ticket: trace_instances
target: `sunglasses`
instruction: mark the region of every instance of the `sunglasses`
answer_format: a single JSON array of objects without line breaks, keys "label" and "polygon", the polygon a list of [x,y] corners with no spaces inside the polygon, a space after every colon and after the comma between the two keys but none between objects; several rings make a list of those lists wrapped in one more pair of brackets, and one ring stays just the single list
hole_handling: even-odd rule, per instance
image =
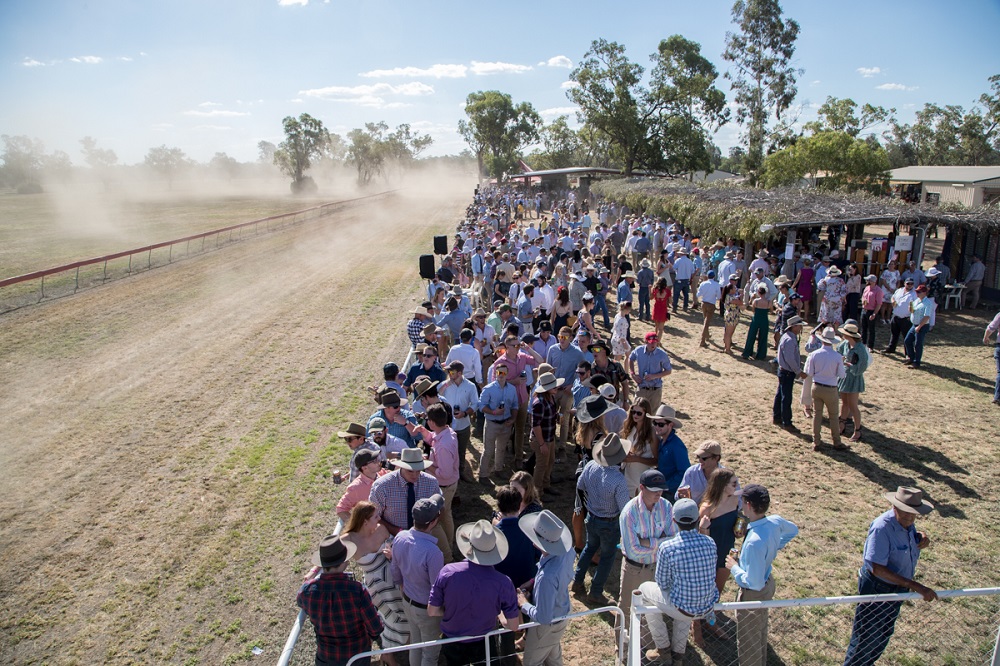
[{"label": "sunglasses", "polygon": [[579,370],[575,372],[579,375],[583,375],[587,374],[587,371],[583,370]]},{"label": "sunglasses", "polygon": [[635,416],[644,416],[645,412],[641,410],[631,410],[631,414]]},{"label": "sunglasses", "polygon": [[652,426],[660,428],[665,427],[671,422],[668,421],[654,421]]},{"label": "sunglasses", "polygon": [[709,455],[707,456],[697,456],[698,461],[707,461],[717,456],[713,455]]},{"label": "sunglasses", "polygon": [[568,340],[572,339],[571,336],[563,335],[558,335],[558,339],[564,340]]},{"label": "sunglasses", "polygon": [[437,356],[434,354],[423,354],[422,356],[425,358],[434,358]]}]

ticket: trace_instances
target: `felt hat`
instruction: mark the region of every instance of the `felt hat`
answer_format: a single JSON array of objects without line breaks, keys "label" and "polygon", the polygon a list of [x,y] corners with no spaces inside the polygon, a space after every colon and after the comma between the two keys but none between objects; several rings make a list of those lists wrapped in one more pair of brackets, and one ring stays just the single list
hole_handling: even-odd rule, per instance
[{"label": "felt hat", "polygon": [[412,386],[414,395],[419,398],[438,385],[439,381],[432,381],[428,376],[419,376],[414,382]]},{"label": "felt hat", "polygon": [[417,448],[404,448],[400,454],[400,458],[391,461],[394,466],[413,471],[420,471],[425,469],[430,466],[430,462],[424,458],[421,449]]},{"label": "felt hat", "polygon": [[825,345],[832,345],[840,341],[832,327],[828,327],[816,334],[817,338]]},{"label": "felt hat", "polygon": [[356,551],[357,547],[354,543],[347,541],[343,541],[339,535],[329,535],[320,542],[318,550],[314,554],[311,561],[317,566],[327,568],[336,567],[352,557]]},{"label": "felt hat", "polygon": [[601,441],[594,444],[592,454],[595,461],[602,466],[609,467],[617,466],[623,461],[627,454],[626,450],[623,446],[620,438],[617,433],[610,433]]},{"label": "felt hat", "polygon": [[474,523],[470,523],[460,526],[456,531],[456,540],[459,551],[470,561],[479,565],[488,566],[499,564],[506,558],[508,550],[508,542],[503,532],[496,528],[488,520],[480,520]]},{"label": "felt hat", "polygon": [[786,321],[784,329],[785,331],[789,330],[793,326],[800,325],[804,325],[806,322],[800,316],[796,315]]},{"label": "felt hat", "polygon": [[931,512],[935,507],[931,504],[923,499],[923,492],[917,488],[899,486],[895,493],[887,493],[883,495],[893,506],[904,512],[925,515]]},{"label": "felt hat", "polygon": [[582,424],[590,423],[600,417],[612,410],[615,406],[607,401],[601,394],[589,396],[583,399],[577,408],[576,413],[577,420]]},{"label": "felt hat", "polygon": [[544,393],[555,389],[561,386],[565,383],[565,379],[561,378],[557,378],[550,372],[539,374],[534,392],[539,393]]},{"label": "felt hat", "polygon": [[408,404],[408,400],[401,398],[395,390],[387,391],[381,394],[381,403],[383,407],[401,407]]},{"label": "felt hat", "polygon": [[562,555],[568,553],[572,545],[572,534],[568,527],[554,514],[547,509],[540,512],[526,514],[519,519],[518,524],[522,531],[534,545],[542,551],[551,555]]},{"label": "felt hat", "polygon": [[346,431],[338,431],[337,435],[341,438],[345,438],[355,436],[365,437],[367,433],[365,426],[357,423],[350,423]]},{"label": "felt hat", "polygon": [[673,423],[675,429],[679,429],[682,427],[682,423],[676,417],[675,409],[665,404],[661,404],[656,410],[655,412],[646,414],[646,418],[654,420],[667,420]]}]

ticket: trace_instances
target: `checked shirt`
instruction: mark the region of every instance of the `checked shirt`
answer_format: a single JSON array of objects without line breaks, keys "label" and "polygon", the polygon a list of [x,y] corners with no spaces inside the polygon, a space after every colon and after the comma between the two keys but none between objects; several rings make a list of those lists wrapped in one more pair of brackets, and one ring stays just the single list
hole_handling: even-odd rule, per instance
[{"label": "checked shirt", "polygon": [[710,537],[699,533],[695,530],[682,530],[672,539],[661,544],[658,551],[655,578],[656,583],[669,597],[671,604],[692,616],[701,616],[708,612],[719,599],[719,593],[715,583],[717,556],[716,542]]},{"label": "checked shirt", "polygon": [[372,642],[380,635],[384,627],[383,622],[372,602],[369,592],[362,584],[353,580],[345,573],[324,573],[320,577],[305,582],[297,596],[297,603],[308,615],[315,629],[317,644],[317,657],[322,660],[343,662],[360,653],[370,650]]}]

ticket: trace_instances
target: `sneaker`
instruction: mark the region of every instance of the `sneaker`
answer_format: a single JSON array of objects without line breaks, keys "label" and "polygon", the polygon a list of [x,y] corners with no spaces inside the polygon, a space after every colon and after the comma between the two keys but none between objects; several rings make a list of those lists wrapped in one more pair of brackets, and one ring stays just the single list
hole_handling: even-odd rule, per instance
[{"label": "sneaker", "polygon": [[656,648],[645,651],[645,659],[652,664],[672,664],[673,657],[672,656],[669,647],[663,648]]}]

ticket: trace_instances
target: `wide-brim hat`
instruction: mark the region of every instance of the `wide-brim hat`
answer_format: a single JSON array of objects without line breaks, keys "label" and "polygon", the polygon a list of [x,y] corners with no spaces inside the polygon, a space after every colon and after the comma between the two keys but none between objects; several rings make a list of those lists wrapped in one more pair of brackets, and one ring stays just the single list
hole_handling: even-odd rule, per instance
[{"label": "wide-brim hat", "polygon": [[568,553],[572,544],[572,534],[567,526],[554,514],[547,509],[540,512],[530,513],[521,517],[518,522],[519,527],[532,543],[543,552],[552,555],[562,555]]},{"label": "wide-brim hat", "polygon": [[614,404],[607,401],[603,395],[598,394],[585,397],[578,406],[576,412],[576,418],[582,424],[590,423],[615,408]]},{"label": "wide-brim hat", "polygon": [[714,245],[711,247],[714,249],[720,249],[725,248],[725,244],[721,241],[716,241]]},{"label": "wide-brim hat", "polygon": [[640,262],[640,267],[643,268],[648,268],[652,265],[648,259],[642,259]]},{"label": "wide-brim hat", "polygon": [[893,506],[904,512],[922,515],[925,515],[934,510],[934,506],[923,499],[923,493],[920,489],[900,486],[895,493],[887,493],[883,495]]},{"label": "wide-brim hat", "polygon": [[676,251],[677,254],[684,255],[688,255],[689,253],[687,249],[688,248],[682,247]]},{"label": "wide-brim hat", "polygon": [[342,540],[340,536],[336,535],[329,535],[320,542],[318,550],[314,554],[311,561],[314,565],[326,568],[335,567],[350,559],[355,554],[357,547],[354,543]]},{"label": "wide-brim hat", "polygon": [[473,318],[480,317],[484,317],[488,316],[486,312],[483,308],[477,308],[473,313]]},{"label": "wide-brim hat", "polygon": [[833,266],[827,271],[827,275],[834,276],[838,276],[842,274],[842,272],[838,267],[834,266]]},{"label": "wide-brim hat", "polygon": [[424,458],[421,449],[417,448],[404,448],[400,454],[400,458],[391,461],[394,466],[413,471],[421,471],[429,467],[432,463]]},{"label": "wide-brim hat", "polygon": [[731,251],[727,251],[724,256],[725,256],[725,259],[732,259],[736,256],[735,252]]},{"label": "wide-brim hat", "polygon": [[509,546],[506,537],[503,532],[496,528],[488,520],[479,520],[478,522],[461,525],[456,532],[456,542],[459,550],[466,559],[474,563],[485,566],[490,566],[498,564],[506,558]]},{"label": "wide-brim hat", "polygon": [[426,308],[418,307],[416,307],[412,312],[413,315],[425,316],[429,316],[428,315]]},{"label": "wide-brim hat", "polygon": [[635,279],[637,277],[635,273],[633,271],[629,270],[622,274],[622,278],[631,278]]},{"label": "wide-brim hat", "polygon": [[351,422],[345,431],[338,431],[337,435],[341,438],[344,438],[352,436],[356,436],[365,437],[367,433],[364,425]]},{"label": "wide-brim hat", "polygon": [[622,443],[618,433],[609,433],[599,442],[594,444],[592,453],[593,459],[603,466],[610,467],[620,465],[628,454]]},{"label": "wide-brim hat", "polygon": [[842,335],[850,337],[854,339],[861,339],[861,334],[856,324],[850,323],[846,323],[837,330]]},{"label": "wide-brim hat", "polygon": [[796,315],[786,320],[784,328],[785,331],[789,330],[792,326],[799,325],[805,325],[806,322],[800,316]]},{"label": "wide-brim hat", "polygon": [[941,271],[934,267],[930,267],[926,273],[926,277],[931,278],[936,277],[941,274]]},{"label": "wide-brim hat", "polygon": [[777,287],[786,284],[790,281],[788,277],[784,275],[782,275],[775,279],[773,284]]},{"label": "wide-brim hat", "polygon": [[841,341],[836,335],[836,333],[832,327],[828,327],[816,334],[817,337],[822,343],[831,345]]},{"label": "wide-brim hat", "polygon": [[439,385],[439,381],[432,381],[428,376],[419,376],[414,382],[412,386],[414,395],[419,398],[432,389]]},{"label": "wide-brim hat", "polygon": [[426,336],[436,331],[437,325],[434,323],[430,323],[426,325],[421,329],[422,334]]},{"label": "wide-brim hat", "polygon": [[533,392],[542,393],[550,391],[560,387],[565,383],[565,379],[561,378],[556,378],[551,372],[540,374]]},{"label": "wide-brim hat", "polygon": [[652,413],[648,413],[644,416],[652,420],[670,420],[674,425],[674,429],[680,429],[683,423],[676,418],[676,411],[670,405],[662,404]]},{"label": "wide-brim hat", "polygon": [[589,344],[588,351],[593,352],[591,353],[601,350],[605,351],[609,355],[611,354],[611,350],[607,343],[601,340]]},{"label": "wide-brim hat", "polygon": [[408,400],[400,397],[400,395],[394,390],[391,389],[381,394],[381,398],[380,402],[383,407],[401,407],[408,404]]},{"label": "wide-brim hat", "polygon": [[768,257],[768,253],[767,251],[762,249],[757,254],[757,258],[764,259]]}]

